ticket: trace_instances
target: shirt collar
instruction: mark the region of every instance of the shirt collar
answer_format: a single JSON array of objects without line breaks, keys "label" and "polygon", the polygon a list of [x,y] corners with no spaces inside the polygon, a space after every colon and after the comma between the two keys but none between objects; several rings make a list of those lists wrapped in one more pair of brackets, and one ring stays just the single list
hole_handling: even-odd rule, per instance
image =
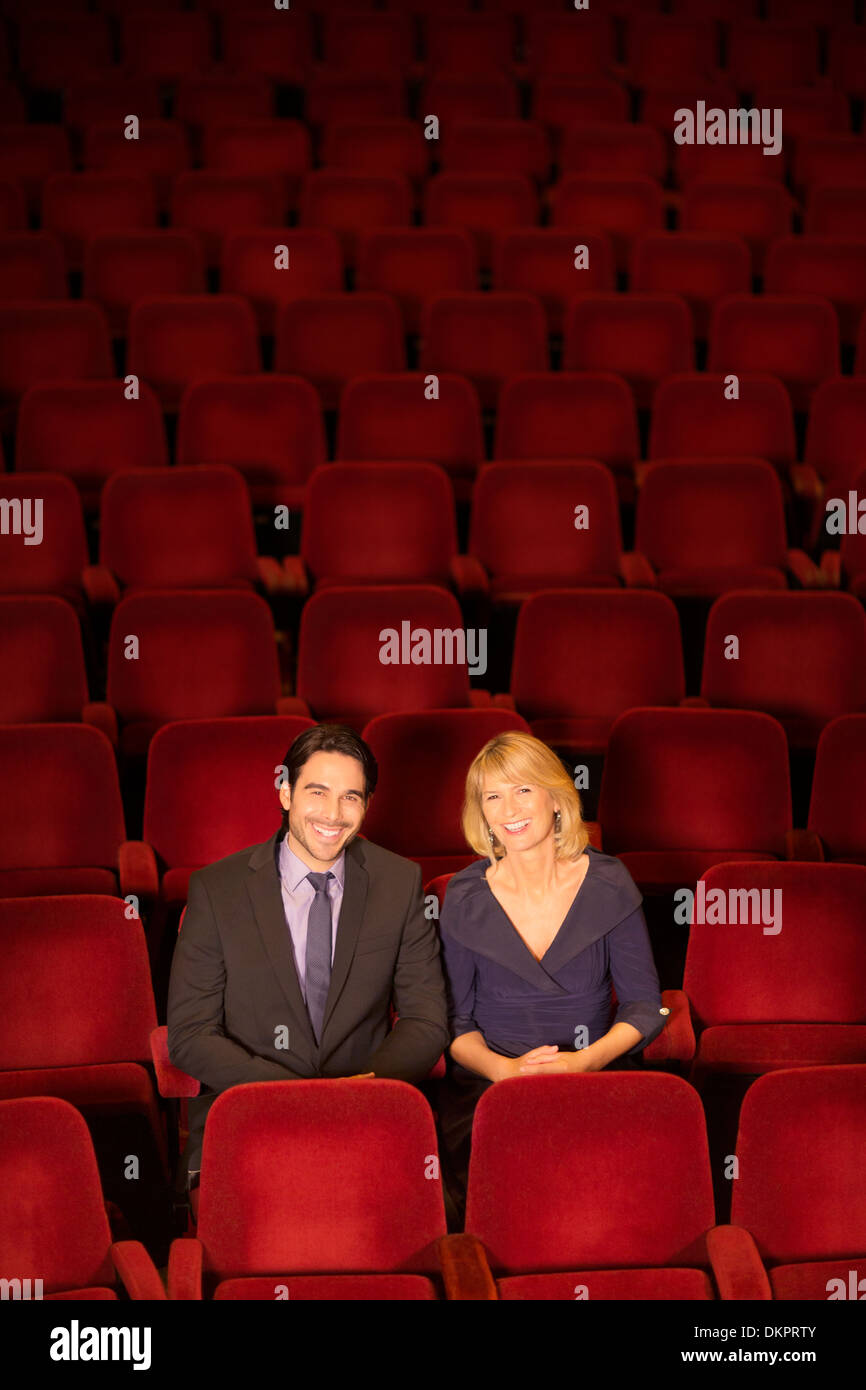
[{"label": "shirt collar", "polygon": [[[279,875],[286,888],[294,893],[312,870],[289,847],[288,836],[284,834],[279,844],[278,859]],[[340,890],[344,888],[345,858],[345,850],[330,868]]]}]

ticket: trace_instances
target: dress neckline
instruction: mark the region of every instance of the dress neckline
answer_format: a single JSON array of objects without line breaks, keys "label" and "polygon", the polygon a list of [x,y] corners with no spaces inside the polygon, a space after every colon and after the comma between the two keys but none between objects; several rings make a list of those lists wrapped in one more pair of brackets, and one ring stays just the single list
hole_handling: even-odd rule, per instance
[{"label": "dress neckline", "polygon": [[587,856],[587,868],[563,919],[542,956],[538,957],[534,954],[499,900],[487,878],[487,868],[482,871],[481,878],[494,902],[526,952],[534,963],[541,965],[554,947],[567,923],[579,899],[584,888],[592,866],[592,857],[587,846],[581,853]]}]

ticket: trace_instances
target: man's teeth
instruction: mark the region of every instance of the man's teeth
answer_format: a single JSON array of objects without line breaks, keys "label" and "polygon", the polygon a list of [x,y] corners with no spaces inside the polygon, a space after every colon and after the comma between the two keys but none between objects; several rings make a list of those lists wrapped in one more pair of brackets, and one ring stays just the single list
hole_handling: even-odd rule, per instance
[{"label": "man's teeth", "polygon": [[315,829],[317,833],[327,838],[337,838],[340,833],[341,827],[331,828],[324,827],[317,824],[313,823]]}]

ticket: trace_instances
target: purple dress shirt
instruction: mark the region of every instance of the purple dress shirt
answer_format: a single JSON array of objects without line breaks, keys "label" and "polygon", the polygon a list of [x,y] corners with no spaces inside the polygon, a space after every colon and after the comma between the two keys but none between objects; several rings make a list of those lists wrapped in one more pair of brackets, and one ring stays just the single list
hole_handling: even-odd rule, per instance
[{"label": "purple dress shirt", "polygon": [[[296,970],[302,994],[306,1004],[306,987],[305,974],[308,918],[310,906],[315,898],[315,891],[307,876],[311,871],[307,865],[295,855],[288,845],[288,837],[284,836],[278,843],[277,865],[286,920],[292,943]],[[331,960],[333,965],[336,936],[344,889],[345,854],[342,853],[330,869],[333,877],[328,884],[332,921]]]}]

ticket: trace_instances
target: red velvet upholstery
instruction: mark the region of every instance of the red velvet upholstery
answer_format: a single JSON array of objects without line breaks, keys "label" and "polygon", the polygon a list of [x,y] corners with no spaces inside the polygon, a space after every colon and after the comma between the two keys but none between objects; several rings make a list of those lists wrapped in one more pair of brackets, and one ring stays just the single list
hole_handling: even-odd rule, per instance
[{"label": "red velvet upholstery", "polygon": [[862,141],[856,134],[847,133],[828,133],[805,136],[797,142],[794,164],[794,186],[808,194],[818,185],[847,186],[864,184],[864,154]]},{"label": "red velvet upholstery", "polygon": [[797,457],[790,397],[781,382],[767,375],[741,374],[739,380],[739,397],[736,402],[726,399],[722,374],[678,374],[660,385],[654,398],[648,454],[651,459],[740,456],[767,459],[778,467],[786,466]]},{"label": "red velvet upholstery", "polygon": [[10,1278],[41,1279],[45,1298],[107,1300],[117,1297],[115,1268],[120,1269],[127,1292],[132,1299],[165,1299],[165,1293],[153,1263],[142,1245],[132,1241],[112,1244],[92,1142],[84,1120],[73,1107],[57,1097],[0,1101],[0,1181],[5,1199],[0,1210],[0,1263]]},{"label": "red velvet upholstery", "polygon": [[535,594],[523,604],[518,619],[510,686],[511,697],[537,737],[557,747],[567,746],[587,753],[605,749],[609,729],[619,714],[638,705],[675,706],[686,696],[679,617],[670,598],[653,591],[600,590],[580,593],[560,591]]},{"label": "red velvet upholstery", "polygon": [[[267,839],[277,827],[280,813],[276,788],[277,772],[292,741],[312,723],[303,717],[271,717],[188,721],[168,724],[156,733],[149,748],[143,829],[144,838],[153,848],[162,871],[161,895],[167,902],[184,903],[190,872],[225,856]],[[201,790],[216,774],[222,791],[211,800],[206,817],[201,814]]]},{"label": "red velvet upholstery", "polygon": [[242,476],[225,464],[205,467],[124,473],[109,479],[102,493],[99,560],[124,590],[187,588],[252,588],[260,579],[249,494]]},{"label": "red velvet upholstery", "polygon": [[214,1300],[271,1300],[286,1297],[292,1301],[403,1301],[436,1300],[437,1294],[433,1282],[424,1276],[393,1274],[390,1275],[278,1276],[224,1280],[214,1291]]},{"label": "red velvet upholstery", "polygon": [[[622,122],[628,119],[631,107],[627,90],[622,83],[601,75],[589,76],[575,76],[568,72],[548,73],[536,79],[532,86],[531,107],[533,116],[553,129],[555,139],[561,139],[564,131],[577,122],[606,120]],[[584,216],[578,209],[575,217],[564,216],[559,219],[560,225],[585,225],[597,228],[602,224],[590,209]],[[602,191],[597,188],[593,190],[582,190],[578,196],[589,196]],[[606,212],[610,205],[606,202],[603,206]]]},{"label": "red velvet upholstery", "polygon": [[866,1013],[859,984],[866,969],[866,868],[849,865],[766,863],[721,863],[703,874],[707,918],[719,915],[713,903],[725,903],[720,922],[694,920],[690,928],[683,987],[689,999],[693,1022],[700,1034],[693,1078],[702,1077],[709,1071],[753,1074],[778,1068],[836,1062],[866,1062]]},{"label": "red velvet upholstery", "polygon": [[423,203],[424,223],[430,226],[454,226],[468,229],[476,245],[481,266],[486,269],[491,266],[494,236],[510,228],[531,226],[538,222],[539,211],[537,194],[530,179],[525,173],[481,171],[477,170],[470,172],[444,172],[434,175],[425,185]]},{"label": "red velvet upholstery", "polygon": [[[155,185],[160,212],[168,214],[173,176],[191,167],[192,155],[190,138],[186,126],[179,120],[148,119],[142,120],[137,141],[125,139],[123,115],[86,125],[83,134],[83,162],[86,169],[113,170],[145,177]],[[129,109],[128,102],[123,109],[124,115]]]},{"label": "red velvet upholstery", "polygon": [[546,370],[548,366],[547,328],[541,303],[530,294],[498,292],[442,295],[433,298],[426,307],[422,329],[421,369],[426,373],[460,372],[472,380],[485,407],[494,407],[499,388],[507,376],[520,372]]},{"label": "red velvet upholstery", "polygon": [[[176,84],[173,103],[174,116],[192,128],[197,152],[201,147],[202,129],[222,122],[244,120],[265,120],[274,115],[275,105],[272,84],[258,75],[212,71],[201,75],[194,74],[181,77]],[[262,171],[246,168],[243,173],[254,175]]]},{"label": "red velvet upholstery", "polygon": [[[16,522],[16,512],[10,508],[9,534],[0,548],[0,594],[53,594],[70,600],[78,608],[82,608],[82,575],[88,559],[86,538],[80,500],[73,483],[57,473],[16,473],[3,477],[3,495],[6,500],[21,499],[21,513]],[[29,543],[23,526],[38,527],[41,510],[41,537],[40,544]],[[32,505],[37,499],[43,503],[40,509]],[[22,528],[16,535],[15,524]]]},{"label": "red velvet upholstery", "polygon": [[398,372],[405,367],[404,331],[398,307],[389,295],[357,292],[349,296],[342,293],[295,299],[280,307],[277,318],[274,365],[277,372],[295,373],[308,379],[317,389],[325,409],[336,409],[342,387],[353,377],[365,371]]},{"label": "red velvet upholstery", "polygon": [[[824,726],[838,715],[866,711],[866,616],[861,605],[849,594],[795,592],[770,594],[730,593],[715,602],[707,621],[701,695],[716,707],[759,709],[776,717],[785,729],[792,747],[814,749]],[[736,634],[739,640],[739,660],[725,660],[725,643],[728,634]]]},{"label": "red velvet upholstery", "polygon": [[18,403],[29,386],[53,378],[78,379],[111,377],[113,372],[108,325],[101,307],[89,302],[22,300],[0,304],[0,420],[6,433],[11,428]]},{"label": "red velvet upholstery", "polygon": [[779,377],[789,389],[794,409],[807,409],[814,388],[822,380],[840,373],[838,318],[830,302],[814,294],[792,295],[765,295],[731,295],[719,300],[714,308],[709,341],[708,370],[712,372],[770,372]]},{"label": "red velvet upholstery", "polygon": [[184,388],[201,377],[220,373],[251,374],[261,370],[260,355],[255,320],[249,303],[240,296],[222,295],[146,295],[135,303],[130,318],[127,368],[147,381],[157,393],[165,409],[176,411]]},{"label": "red velvet upholstery", "polygon": [[495,447],[495,459],[560,459],[589,458],[604,463],[615,472],[619,485],[631,470],[640,453],[636,413],[632,393],[624,381],[613,373],[530,373],[508,378],[501,391],[497,413]]},{"label": "red velvet upholstery", "polygon": [[814,235],[835,235],[841,226],[845,227],[846,234],[861,237],[866,223],[866,185],[860,186],[854,184],[840,185],[817,183],[812,186],[808,193],[805,220],[805,232]]},{"label": "red velvet upholstery", "polygon": [[483,75],[487,73],[495,74],[510,67],[514,59],[515,27],[513,14],[467,14],[441,13],[434,11],[426,14],[423,26],[423,33],[427,62],[434,71]]},{"label": "red velvet upholstery", "polygon": [[56,596],[0,597],[0,667],[15,677],[0,685],[0,723],[8,724],[79,720],[89,697],[79,621],[70,605]]},{"label": "red velvet upholstery", "polygon": [[102,304],[114,336],[126,336],[132,303],[146,295],[203,293],[205,288],[205,261],[202,245],[194,233],[189,231],[161,229],[152,231],[96,233],[87,239],[84,250],[84,295]]},{"label": "red velvet upholstery", "polygon": [[860,241],[847,238],[844,226],[839,228],[842,235],[824,237],[804,236],[782,238],[771,247],[767,260],[765,274],[765,291],[775,294],[819,293],[832,303],[839,317],[842,343],[856,342],[857,327],[866,304],[866,270]]},{"label": "red velvet upholstery", "polygon": [[73,270],[81,270],[88,238],[107,227],[129,231],[155,228],[157,220],[155,192],[151,183],[139,174],[87,170],[82,172],[64,172],[55,174],[46,179],[42,193],[41,225],[57,234],[63,243],[68,266]]},{"label": "red velvet upholstery", "polygon": [[[359,291],[374,291],[391,295],[399,302],[406,332],[414,334],[419,332],[423,310],[428,300],[437,294],[454,291],[473,291],[478,283],[477,251],[467,229],[455,227],[415,227],[373,230],[365,234],[361,240],[356,278]],[[409,121],[414,139],[418,139],[417,127]]]},{"label": "red velvet upholstery", "polygon": [[740,86],[750,90],[758,83],[782,82],[807,84],[816,81],[818,66],[818,37],[815,25],[801,25],[740,19],[730,26],[728,45],[728,66]]},{"label": "red velvet upholstery", "polygon": [[344,390],[340,403],[337,458],[355,460],[393,460],[418,459],[438,463],[452,476],[458,497],[468,497],[469,480],[484,457],[480,407],[475,389],[467,379],[446,372],[439,375],[438,398],[434,401],[425,399],[425,374],[403,373],[399,375],[367,375],[355,377]]},{"label": "red velvet upholstery", "polygon": [[423,583],[450,587],[451,565],[457,549],[453,491],[443,470],[433,464],[388,462],[384,463],[335,463],[316,470],[309,482],[305,506],[301,556],[313,586]]},{"label": "red velvet upholstery", "polygon": [[[305,118],[312,127],[317,128],[334,121],[349,119],[399,118],[408,115],[407,83],[401,75],[393,74],[386,77],[380,74],[360,75],[314,70],[306,84],[305,97]],[[337,189],[332,199],[318,193],[314,201],[327,212],[331,201],[339,225],[350,226],[353,214],[351,193],[346,208],[340,206],[341,199]],[[376,209],[374,197],[368,209],[373,220],[378,220],[383,214]],[[384,196],[384,214],[387,224],[387,206],[392,196],[386,192]],[[403,196],[401,191],[399,202],[402,208]]]},{"label": "red velvet upholstery", "polygon": [[213,36],[207,14],[200,12],[167,11],[161,14],[159,26],[152,25],[146,11],[138,12],[134,10],[123,15],[121,26],[121,58],[129,72],[156,76],[165,81],[184,77],[191,73],[207,71],[213,60]]},{"label": "red velvet upholstery", "polygon": [[621,374],[632,387],[638,407],[649,407],[656,383],[673,373],[691,370],[694,364],[694,329],[690,312],[684,299],[674,294],[643,294],[636,291],[628,294],[585,294],[574,299],[567,312],[562,367],[571,371],[604,370]]},{"label": "red velvet upholstery", "polygon": [[[720,182],[710,179],[688,184],[681,196],[680,226],[684,232],[742,237],[750,247],[754,273],[761,273],[767,247],[777,237],[787,235],[791,230],[796,203],[783,183],[768,180],[733,179]],[[730,100],[723,103],[726,108],[737,104],[733,93]]]},{"label": "red velvet upholstery", "polygon": [[416,122],[403,117],[353,122],[345,120],[329,123],[323,131],[320,150],[321,162],[325,167],[375,175],[400,174],[414,184],[424,179],[429,170],[431,155],[430,142],[425,140],[423,128]]},{"label": "red velvet upholstery", "polygon": [[438,154],[441,168],[448,172],[467,172],[521,175],[537,182],[544,182],[550,172],[552,155],[549,135],[542,123],[526,120],[470,120],[454,122],[443,131]]},{"label": "red velvet upholstery", "polygon": [[[636,238],[646,233],[662,230],[665,224],[664,199],[660,183],[646,176],[634,175],[626,178],[593,174],[567,174],[551,189],[553,225],[559,227],[586,227],[593,230],[602,229],[612,237],[618,271],[626,268],[631,245]],[[592,120],[601,119],[595,100],[591,100]]]},{"label": "red velvet upholstery", "polygon": [[[260,332],[273,335],[279,307],[298,298],[333,293],[342,289],[343,281],[342,253],[336,235],[328,229],[266,228],[262,229],[237,229],[227,234],[223,241],[221,265],[221,283],[226,292],[245,296],[252,302]],[[288,270],[275,262],[274,246],[286,246],[288,255]]]},{"label": "red velvet upholstery", "polygon": [[[577,293],[614,290],[615,286],[615,271],[611,239],[603,232],[580,233],[578,238],[568,229],[534,227],[501,232],[494,240],[492,278],[495,290],[529,292],[540,298],[546,312],[549,330],[554,333],[562,333],[568,301]],[[585,246],[587,263],[578,270],[575,265],[575,254],[577,246]],[[508,146],[502,146],[503,153],[508,153]]]},{"label": "red velvet upholstery", "polygon": [[4,125],[4,137],[0,151],[0,177],[15,182],[24,194],[28,212],[36,215],[40,202],[41,188],[45,179],[54,172],[71,169],[72,161],[68,132],[60,124],[16,122]]},{"label": "red velvet upholstery", "polygon": [[[842,537],[839,559],[841,580],[861,602],[866,596],[866,531],[852,534],[850,531]],[[859,499],[866,498],[866,471],[862,471],[853,482],[852,486]],[[863,524],[862,517],[858,517],[859,524]],[[848,500],[846,495],[845,500],[847,508]],[[832,560],[837,560],[833,555]]]},{"label": "red velvet upholstery", "polygon": [[742,858],[782,858],[785,853],[785,834],[791,825],[791,798],[787,743],[781,726],[769,716],[755,712],[694,709],[667,710],[646,708],[623,713],[611,729],[602,781],[598,813],[605,850],[621,858],[642,888],[663,891],[689,885],[715,863]]},{"label": "red velvet upholstery", "polygon": [[661,85],[680,78],[683,72],[690,72],[697,81],[711,79],[716,76],[718,65],[718,33],[711,14],[699,18],[693,15],[659,15],[639,12],[629,17],[626,57],[629,76],[636,86]]},{"label": "red velvet upholstery", "polygon": [[290,508],[289,528],[298,526],[296,513],[301,509],[307,478],[315,466],[325,461],[326,451],[320,399],[310,383],[298,377],[271,374],[240,377],[216,377],[190,385],[182,399],[178,418],[177,459],[179,465],[225,463],[237,468],[246,477],[255,506],[285,505]]},{"label": "red velvet upholstery", "polygon": [[840,716],[826,726],[818,742],[807,828],[819,837],[822,854],[825,859],[866,864],[866,805],[860,791],[866,777],[866,713]]},{"label": "red velvet upholstery", "polygon": [[559,168],[566,174],[627,178],[644,176],[661,180],[665,177],[668,160],[664,139],[658,130],[647,124],[599,119],[578,121],[565,128],[559,144]]},{"label": "red velvet upholstery", "polygon": [[0,893],[3,897],[88,892],[116,894],[118,853],[126,836],[114,753],[104,733],[82,724],[0,726],[0,864]]},{"label": "red velvet upholstery", "polygon": [[[622,547],[616,491],[611,472],[598,462],[557,460],[548,462],[497,462],[482,469],[475,483],[468,551],[487,571],[493,600],[512,605],[545,588],[617,588],[620,578]],[[588,509],[582,518],[575,515],[578,504]]]},{"label": "red velvet upholstery", "polygon": [[[460,869],[478,857],[463,838],[460,821],[467,772],[471,761],[489,739],[507,730],[529,730],[522,718],[510,711],[493,709],[437,710],[427,712],[387,714],[372,720],[362,732],[379,762],[380,781],[364,823],[364,833],[369,839],[421,864],[424,881]],[[407,796],[406,787],[426,789],[423,797]]]},{"label": "red velvet upholstery", "polygon": [[456,598],[441,588],[430,585],[343,587],[335,585],[313,595],[303,609],[298,644],[297,693],[317,720],[349,724],[356,729],[376,715],[392,711],[468,708],[472,702],[467,665],[447,662],[424,664],[383,664],[379,657],[385,641],[379,634],[390,628],[402,643],[402,623],[409,622],[412,630],[462,630],[462,619]]},{"label": "red velvet upholstery", "polygon": [[812,400],[805,443],[804,460],[826,482],[826,496],[845,496],[845,490],[854,486],[864,464],[863,440],[866,435],[866,381],[859,377],[840,378],[825,380],[817,387]]},{"label": "red velvet upholstery", "polygon": [[[21,297],[34,300],[47,300],[65,299],[67,294],[66,265],[63,244],[53,232],[40,230],[27,232],[5,231],[0,238],[0,294],[4,300]],[[0,83],[0,92],[5,93],[5,86]]]},{"label": "red velvet upholstery", "polygon": [[[312,161],[310,132],[300,121],[286,118],[274,119],[269,114],[254,118],[247,116],[228,118],[224,113],[214,121],[203,122],[202,141],[203,162],[206,168],[270,176],[280,190],[283,208],[296,202],[300,179],[308,170]],[[249,13],[250,27],[253,31],[262,16]],[[254,83],[270,95],[259,74],[253,77]],[[179,86],[177,99],[179,108],[185,93]],[[292,28],[303,23],[302,17],[295,15]],[[270,258],[273,269],[273,241]],[[224,288],[231,289],[223,280]]]},{"label": "red velvet upholstery", "polygon": [[276,228],[284,214],[285,197],[279,182],[267,174],[254,174],[203,169],[183,171],[175,177],[172,187],[170,216],[172,225],[194,232],[200,241],[208,264],[211,268],[219,263],[225,237],[233,231],[256,227]]},{"label": "red velvet upholstery", "polygon": [[605,72],[614,64],[616,52],[613,17],[607,14],[585,14],[579,27],[574,25],[572,17],[559,13],[545,13],[542,6],[527,7],[525,13],[526,57],[528,66],[534,77],[547,73],[594,76]]},{"label": "red velvet upholstery", "polygon": [[441,122],[455,122],[459,120],[490,119],[510,119],[520,115],[520,95],[516,82],[504,73],[487,73],[475,75],[433,74],[421,89],[419,110],[438,113]]},{"label": "red velvet upholstery", "polygon": [[[196,1241],[175,1241],[171,1254],[168,1279],[173,1297],[206,1297],[224,1281],[232,1280],[225,1296],[239,1296],[238,1279],[255,1281],[247,1292],[274,1299],[274,1285],[295,1276],[330,1276],[330,1283],[304,1292],[332,1297],[337,1276],[394,1275],[435,1276],[440,1267],[435,1242],[446,1234],[444,1208],[439,1178],[424,1178],[438,1150],[432,1113],[420,1092],[396,1080],[340,1080],[242,1085],[220,1095],[210,1110],[205,1131]],[[196,1278],[196,1246],[203,1257],[203,1280]],[[428,1289],[413,1284],[410,1297]]]},{"label": "red velvet upholstery", "polygon": [[[237,591],[180,591],[130,594],[115,608],[109,640],[107,698],[122,724],[121,748],[131,754],[142,753],[157,726],[180,719],[273,713],[281,691],[272,617],[266,601],[254,594]],[[129,633],[139,638],[139,659],[127,660],[124,654]]]},{"label": "red velvet upholstery", "polygon": [[46,26],[38,8],[30,14],[27,6],[19,10],[18,41],[18,63],[30,87],[37,89],[58,89],[63,87],[69,73],[100,72],[110,69],[113,63],[113,43],[107,15],[81,13],[59,13],[56,26]]},{"label": "red velvet upholstery", "polygon": [[[375,175],[366,173],[329,169],[318,169],[307,174],[302,181],[299,209],[299,224],[303,227],[329,227],[337,233],[348,265],[355,266],[360,233],[376,228],[410,226],[412,198],[408,179],[393,173]],[[356,107],[355,118],[362,119],[365,113]],[[382,111],[383,115],[399,115],[403,112]],[[338,119],[337,113],[332,111],[327,119]]]},{"label": "red velvet upholstery", "polygon": [[222,6],[221,25],[223,55],[226,62],[233,70],[262,74],[274,80],[287,83],[300,83],[312,62],[312,15],[295,10],[291,25],[282,24],[282,15],[270,13],[269,6],[260,11],[230,4]]},{"label": "red velvet upholstery", "polygon": [[[715,1296],[707,1274],[706,1235],[715,1222],[705,1118],[698,1094],[681,1079],[668,1075],[615,1073],[518,1078],[484,1092],[475,1111],[465,1227],[483,1242],[502,1297],[575,1298],[575,1285],[587,1285],[588,1298],[646,1298],[650,1275],[658,1279],[656,1297],[707,1299]],[[515,1135],[534,1136],[533,1142],[514,1142]]]},{"label": "red velvet upholstery", "polygon": [[866,1067],[860,1064],[781,1071],[759,1078],[748,1090],[742,1105],[736,1150],[741,1176],[733,1185],[731,1221],[749,1230],[768,1269],[775,1299],[828,1299],[828,1279],[841,1277],[848,1293],[849,1270],[855,1269],[858,1280],[866,1276],[866,1196],[862,1179],[862,1157],[866,1143]]},{"label": "red velvet upholstery", "polygon": [[150,1033],[157,1023],[146,946],[140,918],[129,918],[127,905],[114,897],[78,896],[0,900],[0,951],[5,962],[0,988],[0,1094],[56,1094],[84,1107],[105,1111],[139,1110],[149,1120],[163,1163],[166,1159],[164,1135],[152,1085],[142,1066],[127,1065],[150,1061]]},{"label": "red velvet upholstery", "polygon": [[675,460],[651,463],[645,471],[637,508],[636,549],[656,572],[659,586],[670,595],[712,597],[733,589],[782,589],[786,586],[789,555],[786,544],[784,505],[780,482],[770,464],[764,460],[732,458],[723,462]]},{"label": "red velvet upholstery", "polygon": [[648,235],[634,245],[631,264],[630,287],[638,291],[675,293],[685,298],[691,310],[697,338],[705,338],[708,330],[710,310],[715,300],[724,294],[749,291],[751,287],[751,257],[747,244],[739,237],[704,234],[659,232]]}]

